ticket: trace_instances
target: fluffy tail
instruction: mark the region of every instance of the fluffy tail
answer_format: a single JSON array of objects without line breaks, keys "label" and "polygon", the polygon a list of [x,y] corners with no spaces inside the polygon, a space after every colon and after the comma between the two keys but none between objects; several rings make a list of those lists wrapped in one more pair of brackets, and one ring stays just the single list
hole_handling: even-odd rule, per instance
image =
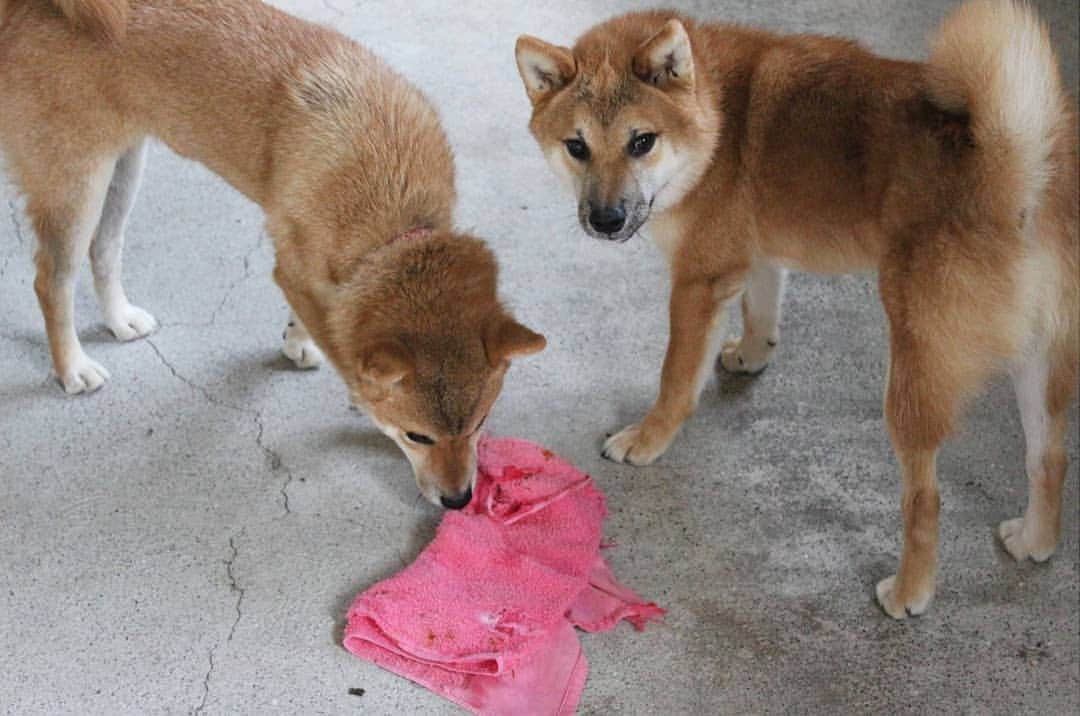
[{"label": "fluffy tail", "polygon": [[97,37],[109,40],[117,40],[123,36],[126,25],[129,8],[128,0],[51,0],[52,4],[75,25]]},{"label": "fluffy tail", "polygon": [[995,165],[994,169],[1012,177],[1010,203],[1020,200],[1019,211],[1028,213],[1037,207],[1052,173],[1050,155],[1064,110],[1063,98],[1057,60],[1044,24],[1026,4],[1012,0],[968,0],[946,18],[932,44],[930,90],[934,101],[947,110],[969,114],[974,142]]}]

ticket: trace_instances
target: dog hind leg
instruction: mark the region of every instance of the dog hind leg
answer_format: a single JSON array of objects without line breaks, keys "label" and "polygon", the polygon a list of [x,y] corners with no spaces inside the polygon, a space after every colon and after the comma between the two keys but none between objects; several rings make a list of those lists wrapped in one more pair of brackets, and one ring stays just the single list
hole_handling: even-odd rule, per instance
[{"label": "dog hind leg", "polygon": [[1070,372],[1062,360],[1054,361],[1046,348],[1035,351],[1013,370],[1012,375],[1026,441],[1026,469],[1029,485],[1028,505],[1023,517],[1006,520],[999,525],[999,534],[1006,550],[1017,560],[1029,558],[1039,562],[1048,559],[1055,550],[1060,532],[1061,512],[1061,496],[1067,464],[1064,440],[1067,424],[1067,397],[1075,390],[1075,368]]},{"label": "dog hind leg", "polygon": [[95,289],[106,325],[116,338],[122,341],[128,341],[149,335],[158,325],[152,315],[129,302],[121,282],[122,253],[126,223],[137,194],[145,162],[146,144],[142,142],[125,152],[117,162],[107,193],[98,226],[90,246],[90,253]]},{"label": "dog hind leg", "polygon": [[108,371],[85,354],[76,333],[74,321],[74,290],[78,262],[85,256],[101,211],[116,162],[114,157],[84,162],[73,162],[63,171],[53,171],[51,185],[47,191],[28,191],[27,211],[32,220],[38,240],[35,261],[37,270],[34,286],[44,317],[55,371],[65,391],[71,395],[99,389],[109,377]]},{"label": "dog hind leg", "polygon": [[[995,356],[1008,346],[999,338],[1004,325],[977,320],[984,305],[996,303],[1003,297],[985,293],[979,301],[971,299],[971,286],[980,286],[969,278],[979,275],[977,265],[950,264],[952,283],[924,271],[920,281],[912,281],[915,266],[923,267],[925,257],[918,254],[905,260],[902,254],[885,263],[880,274],[881,295],[889,321],[890,357],[884,412],[902,476],[903,549],[897,573],[877,583],[876,598],[886,613],[897,619],[924,613],[934,595],[938,561],[940,497],[936,472],[936,457],[941,444],[950,436],[967,400],[976,393],[997,363]],[[1011,313],[1003,308],[1001,316]]]},{"label": "dog hind leg", "polygon": [[876,595],[879,603],[888,615],[898,619],[922,614],[929,605],[935,590],[939,528],[940,499],[936,475],[936,449],[909,450],[898,447],[896,451],[903,478],[902,512],[904,529],[903,551],[897,574],[882,580],[876,585]]}]

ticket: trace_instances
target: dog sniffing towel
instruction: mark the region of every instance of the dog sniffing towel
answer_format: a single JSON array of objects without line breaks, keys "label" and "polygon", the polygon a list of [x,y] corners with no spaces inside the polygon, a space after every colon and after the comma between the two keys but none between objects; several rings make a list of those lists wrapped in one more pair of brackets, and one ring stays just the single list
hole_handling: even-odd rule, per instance
[{"label": "dog sniffing towel", "polygon": [[624,618],[639,630],[664,611],[618,583],[599,551],[602,522],[606,514],[604,498],[588,476],[541,447],[521,440],[484,438],[478,448],[478,473],[472,502],[462,512],[446,512],[433,541],[407,569],[360,594],[349,610],[344,645],[349,651],[416,682],[475,712],[486,716],[527,714],[539,716],[573,714],[584,688],[587,666],[574,627],[592,632],[610,629]]}]

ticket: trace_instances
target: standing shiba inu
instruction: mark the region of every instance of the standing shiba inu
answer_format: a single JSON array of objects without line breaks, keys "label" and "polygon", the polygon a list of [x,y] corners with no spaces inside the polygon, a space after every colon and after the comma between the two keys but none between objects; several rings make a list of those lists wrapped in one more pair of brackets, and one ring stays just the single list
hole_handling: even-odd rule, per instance
[{"label": "standing shiba inu", "polygon": [[89,250],[96,289],[107,325],[121,341],[145,336],[155,328],[154,318],[128,301],[120,281],[120,257],[125,223],[142,173],[144,137],[157,136],[177,152],[206,164],[265,210],[276,253],[274,276],[292,308],[283,352],[300,367],[315,367],[325,354],[344,379],[354,400],[409,456],[421,492],[433,502],[460,509],[470,500],[479,428],[499,392],[511,358],[543,349],[544,339],[513,320],[496,298],[496,260],[480,240],[453,232],[454,174],[452,155],[434,109],[420,93],[369,52],[339,34],[292,17],[254,0],[0,0],[0,142],[10,171],[25,196],[38,241],[35,288],[44,316],[55,370],[68,393],[99,389],[109,373],[84,353],[74,328],[73,290],[77,263]]},{"label": "standing shiba inu", "polygon": [[[998,366],[1008,366],[1015,384],[1026,440],[1030,498],[1025,516],[1002,523],[999,534],[1013,557],[1046,560],[1057,546],[1065,465],[1066,410],[1075,392],[1080,358],[1076,124],[1045,29],[1027,6],[1007,0],[967,2],[943,23],[927,64],[883,60],[848,41],[814,36],[781,36],[742,27],[696,23],[668,12],[630,14],[596,26],[568,50],[525,36],[517,42],[517,64],[533,107],[530,127],[551,165],[576,190],[581,224],[591,236],[625,242],[647,222],[671,264],[670,337],[656,402],[643,419],[607,440],[603,454],[616,461],[647,465],[663,453],[693,409],[717,352],[725,369],[751,373],[763,369],[777,344],[781,296],[788,267],[821,272],[876,268],[890,331],[891,350],[885,413],[903,475],[904,549],[898,572],[877,585],[877,597],[887,613],[896,618],[925,611],[935,589],[939,499],[935,470],[937,449],[952,430],[965,402]],[[723,309],[742,296],[743,337],[719,347]]]}]

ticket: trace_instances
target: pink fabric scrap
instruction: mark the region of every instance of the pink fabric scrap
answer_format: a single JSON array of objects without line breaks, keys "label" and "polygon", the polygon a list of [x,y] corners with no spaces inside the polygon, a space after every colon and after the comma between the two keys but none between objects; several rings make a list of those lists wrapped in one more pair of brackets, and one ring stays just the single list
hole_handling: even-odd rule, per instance
[{"label": "pink fabric scrap", "polygon": [[604,497],[589,477],[546,449],[523,440],[483,438],[478,448],[478,474],[472,502],[461,512],[446,512],[435,538],[410,567],[360,593],[349,610],[343,645],[352,653],[418,683],[480,715],[493,716],[516,714],[573,715],[586,682],[587,666],[574,626],[592,633],[609,629],[625,618],[638,630],[665,612],[619,583],[600,554],[601,525],[606,513]]}]

